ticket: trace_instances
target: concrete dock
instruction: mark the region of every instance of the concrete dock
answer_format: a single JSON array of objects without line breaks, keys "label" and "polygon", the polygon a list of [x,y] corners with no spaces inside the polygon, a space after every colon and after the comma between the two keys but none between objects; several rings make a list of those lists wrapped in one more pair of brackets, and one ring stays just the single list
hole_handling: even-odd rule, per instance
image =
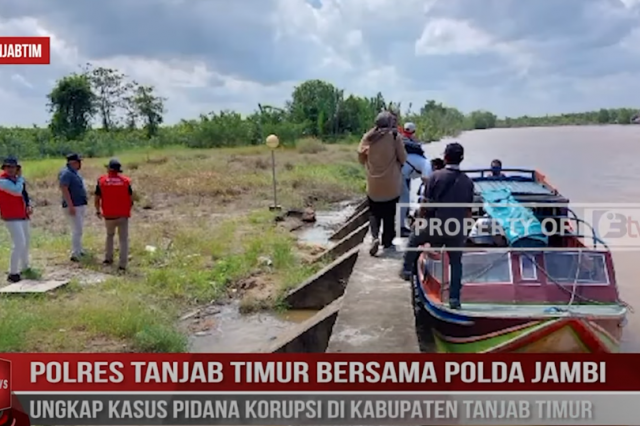
[{"label": "concrete dock", "polygon": [[419,347],[416,335],[412,302],[411,284],[402,280],[398,276],[401,265],[402,253],[394,252],[382,252],[375,258],[368,254],[370,238],[365,238],[364,243],[360,245],[360,252],[347,286],[326,352],[336,353],[419,353]]}]

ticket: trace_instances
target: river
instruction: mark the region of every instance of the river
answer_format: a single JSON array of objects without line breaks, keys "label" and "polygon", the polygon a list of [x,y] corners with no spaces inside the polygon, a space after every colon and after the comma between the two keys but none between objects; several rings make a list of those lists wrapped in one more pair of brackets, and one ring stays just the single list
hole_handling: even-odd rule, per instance
[{"label": "river", "polygon": [[[498,129],[468,132],[455,139],[465,146],[464,168],[488,167],[493,158],[501,159],[505,168],[535,168],[547,176],[551,183],[574,203],[640,203],[640,167],[637,163],[640,158],[640,126],[591,126],[544,128]],[[640,309],[640,252],[613,252],[618,284],[622,299],[636,309]],[[622,346],[623,352],[640,352],[640,311],[635,314],[629,314],[629,322],[624,332]],[[446,141],[428,145],[426,150],[430,156],[441,156]]]}]

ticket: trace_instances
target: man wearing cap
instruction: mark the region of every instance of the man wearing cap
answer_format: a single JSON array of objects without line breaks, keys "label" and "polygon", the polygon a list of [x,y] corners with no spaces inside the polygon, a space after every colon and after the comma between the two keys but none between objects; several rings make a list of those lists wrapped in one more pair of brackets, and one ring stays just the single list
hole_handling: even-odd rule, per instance
[{"label": "man wearing cap", "polygon": [[430,163],[424,152],[421,144],[415,139],[416,127],[414,123],[408,122],[404,124],[401,132],[407,154],[407,158],[402,168],[403,183],[402,194],[400,198],[400,203],[404,205],[400,208],[401,232],[401,237],[409,237],[410,231],[407,222],[409,215],[409,209],[408,205],[410,202],[411,181],[420,177],[425,185],[432,171]]},{"label": "man wearing cap", "polygon": [[88,199],[84,181],[79,172],[81,168],[82,162],[80,155],[74,153],[67,155],[67,165],[59,172],[59,182],[62,195],[62,206],[70,222],[72,234],[72,247],[71,260],[77,263],[84,254],[82,243],[84,219],[88,202]]},{"label": "man wearing cap", "polygon": [[13,245],[11,254],[9,274],[7,280],[12,283],[18,282],[22,279],[22,274],[29,269],[29,216],[30,204],[28,196],[26,193],[24,179],[18,175],[18,171],[19,165],[17,159],[13,157],[4,159],[0,176],[0,216],[9,230]]},{"label": "man wearing cap", "polygon": [[104,218],[106,229],[105,258],[103,264],[112,265],[114,257],[114,238],[117,230],[119,239],[119,271],[126,271],[128,259],[128,248],[129,244],[128,235],[129,220],[133,203],[133,192],[130,178],[122,174],[122,165],[117,159],[111,159],[107,166],[107,173],[99,178],[95,190],[95,201],[96,215],[100,218]]},{"label": "man wearing cap", "polygon": [[[465,204],[469,207],[433,207],[431,216],[441,224],[441,228],[436,230],[429,226],[417,233],[412,233],[409,239],[408,249],[405,253],[401,277],[409,281],[414,273],[419,253],[416,249],[425,244],[430,243],[431,247],[443,247],[459,248],[463,247],[466,239],[464,222],[466,218],[471,217],[471,205],[474,199],[474,185],[472,180],[464,173],[460,171],[460,165],[464,157],[464,148],[458,143],[451,143],[446,146],[444,156],[445,168],[432,173],[425,188],[425,197],[429,203]],[[450,267],[449,304],[452,309],[460,309],[460,296],[462,285],[462,252],[458,250],[447,251]]]}]

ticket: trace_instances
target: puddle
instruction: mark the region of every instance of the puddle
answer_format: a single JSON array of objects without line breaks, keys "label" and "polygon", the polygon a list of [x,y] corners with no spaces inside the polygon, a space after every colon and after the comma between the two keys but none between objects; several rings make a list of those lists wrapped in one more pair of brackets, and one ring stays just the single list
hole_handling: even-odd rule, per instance
[{"label": "puddle", "polygon": [[335,210],[323,211],[316,212],[316,221],[313,225],[300,230],[297,234],[299,241],[306,243],[322,245],[328,247],[334,244],[328,240],[334,232],[341,227],[354,212],[356,208],[358,201],[349,201],[336,204]]},{"label": "puddle", "polygon": [[313,316],[317,312],[313,311],[295,310],[279,313],[260,313],[244,315],[239,312],[239,303],[235,302],[230,304],[216,307],[218,312],[208,317],[196,320],[211,326],[205,331],[197,332],[190,337],[190,352],[197,353],[246,353],[253,352],[279,337],[283,332],[296,324],[300,323]]}]

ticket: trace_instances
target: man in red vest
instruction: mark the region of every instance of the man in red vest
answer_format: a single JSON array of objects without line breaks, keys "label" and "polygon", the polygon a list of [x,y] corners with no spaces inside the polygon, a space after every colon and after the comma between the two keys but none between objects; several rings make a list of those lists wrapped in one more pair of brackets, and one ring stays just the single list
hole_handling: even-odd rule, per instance
[{"label": "man in red vest", "polygon": [[112,159],[107,166],[108,173],[102,176],[98,180],[95,192],[95,201],[96,215],[100,218],[104,218],[107,234],[106,239],[104,264],[109,265],[113,264],[114,250],[114,238],[117,229],[119,240],[119,271],[125,271],[127,267],[129,242],[128,233],[129,220],[133,204],[133,192],[130,178],[122,174],[122,167],[118,159]]},{"label": "man in red vest", "polygon": [[15,157],[9,157],[3,160],[0,176],[0,217],[9,231],[13,245],[11,251],[9,275],[7,279],[11,284],[21,281],[23,273],[30,269],[29,264],[29,226],[30,204],[25,188],[24,178],[18,174],[19,163]]}]

